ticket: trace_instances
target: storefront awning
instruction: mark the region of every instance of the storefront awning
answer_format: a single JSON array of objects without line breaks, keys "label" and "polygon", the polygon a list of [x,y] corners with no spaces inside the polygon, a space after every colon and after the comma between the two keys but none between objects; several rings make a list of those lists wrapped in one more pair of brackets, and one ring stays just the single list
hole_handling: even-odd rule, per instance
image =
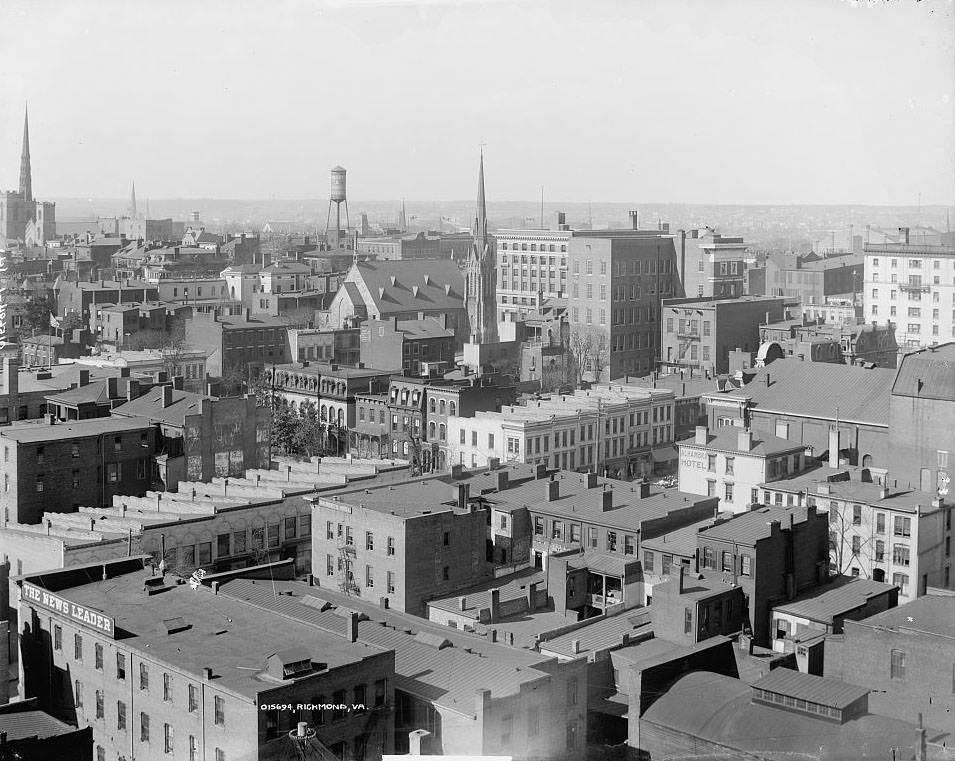
[{"label": "storefront awning", "polygon": [[677,450],[673,447],[667,446],[652,451],[651,455],[654,462],[666,462],[678,459]]}]

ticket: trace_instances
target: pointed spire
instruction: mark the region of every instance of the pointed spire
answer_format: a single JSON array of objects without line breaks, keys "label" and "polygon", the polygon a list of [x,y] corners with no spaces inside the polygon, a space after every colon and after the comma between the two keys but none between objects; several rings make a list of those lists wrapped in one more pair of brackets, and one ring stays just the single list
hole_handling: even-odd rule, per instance
[{"label": "pointed spire", "polygon": [[28,113],[27,105],[25,105],[23,142],[22,147],[20,171],[19,184],[19,191],[25,201],[33,201],[32,188],[32,177],[29,142]]},{"label": "pointed spire", "polygon": [[131,196],[130,201],[129,214],[130,218],[135,219],[137,218],[137,206],[135,188],[135,181],[133,181],[131,188]]},{"label": "pointed spire", "polygon": [[476,215],[474,229],[474,238],[483,241],[487,239],[487,220],[484,177],[483,152],[483,145],[480,151],[480,160],[478,184],[477,202]]}]

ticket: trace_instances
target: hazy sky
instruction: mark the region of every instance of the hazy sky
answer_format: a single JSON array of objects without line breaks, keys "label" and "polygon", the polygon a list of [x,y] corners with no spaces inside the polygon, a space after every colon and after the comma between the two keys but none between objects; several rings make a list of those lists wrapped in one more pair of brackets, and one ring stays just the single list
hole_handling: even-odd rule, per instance
[{"label": "hazy sky", "polygon": [[952,0],[849,2],[845,0],[603,0],[428,2],[301,0],[1,0],[0,13],[0,188],[17,185],[24,100],[29,100],[35,193],[40,197],[124,197],[133,178],[140,197],[327,198],[329,168],[340,163],[349,170],[349,196],[355,199],[467,200],[473,196],[479,143],[486,141],[487,195],[501,201],[537,199],[542,184],[549,200],[635,202],[916,204],[955,201],[955,24]]}]

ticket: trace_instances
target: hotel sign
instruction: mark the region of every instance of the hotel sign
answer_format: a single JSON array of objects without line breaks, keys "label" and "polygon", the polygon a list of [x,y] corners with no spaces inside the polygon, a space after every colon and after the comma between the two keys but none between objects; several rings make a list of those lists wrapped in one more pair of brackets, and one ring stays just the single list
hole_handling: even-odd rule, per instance
[{"label": "hotel sign", "polygon": [[47,609],[80,624],[93,629],[111,638],[115,638],[115,623],[114,619],[99,612],[73,603],[32,584],[25,581],[22,582],[21,599],[29,604]]}]

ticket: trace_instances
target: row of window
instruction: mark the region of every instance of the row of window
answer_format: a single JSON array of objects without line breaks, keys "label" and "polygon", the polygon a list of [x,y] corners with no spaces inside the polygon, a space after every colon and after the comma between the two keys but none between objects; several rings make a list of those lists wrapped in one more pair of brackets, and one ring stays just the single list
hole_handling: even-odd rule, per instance
[{"label": "row of window", "polygon": [[752,557],[748,554],[742,553],[737,555],[729,551],[722,551],[718,553],[713,547],[703,547],[701,553],[701,564],[704,569],[717,570],[722,572],[735,573],[747,577],[752,575]]},{"label": "row of window", "polygon": [[[111,484],[119,483],[122,479],[122,463],[106,463],[106,483]],[[141,481],[147,478],[149,459],[141,459],[136,462],[136,478]],[[35,485],[35,492],[40,493],[45,491],[48,480],[48,474],[41,473],[36,476]],[[78,468],[71,471],[71,488],[76,489],[80,488],[81,480],[81,473]],[[97,472],[96,483],[102,483],[102,467],[97,465]],[[4,474],[4,491],[9,491],[9,476]],[[49,480],[59,482],[63,476],[56,474],[50,476]]]},{"label": "row of window", "polygon": [[[352,527],[341,523],[336,524],[331,521],[326,521],[326,540],[337,540],[347,546],[353,546],[355,545]],[[375,538],[374,533],[370,531],[365,531],[365,549],[368,551],[374,551],[375,547]],[[386,554],[392,557],[395,553],[395,541],[394,537],[388,536],[386,539]],[[445,531],[443,539],[445,547],[450,544],[450,532]]]},{"label": "row of window", "polygon": [[[331,577],[344,573],[349,584],[355,583],[353,561],[344,559],[340,556],[326,554],[326,576]],[[370,589],[375,588],[375,578],[374,567],[370,565],[365,565],[364,587]],[[386,574],[386,590],[388,594],[396,594],[395,572],[388,570]],[[444,581],[449,579],[449,567],[445,565],[443,575]]]},{"label": "row of window", "polygon": [[[559,248],[554,244],[541,244],[513,243],[501,242],[500,247],[502,251],[510,250],[515,251],[526,251],[557,252],[566,253],[567,249],[567,244],[559,244]],[[562,266],[566,266],[566,257],[561,257],[560,261]],[[555,257],[550,257],[549,263],[553,266],[555,263]],[[533,264],[536,257],[531,257],[531,261]],[[501,259],[506,263],[506,255]],[[527,257],[521,257],[523,260]]]},{"label": "row of window", "polygon": [[[612,310],[614,325],[651,323],[656,321],[654,306],[641,307],[628,309]],[[589,307],[584,309],[584,323],[593,325],[593,310]],[[598,324],[607,325],[607,309],[598,309]],[[572,322],[580,324],[580,309],[572,306]]]},{"label": "row of window", "polygon": [[[907,259],[907,264],[909,268],[917,269],[921,269],[923,264],[923,259]],[[937,259],[932,259],[932,269],[941,269],[941,260]],[[873,257],[871,264],[872,267],[878,267],[880,264],[880,259],[877,257]],[[894,268],[898,267],[898,259],[893,257],[890,261],[890,267]]]},{"label": "row of window", "polygon": [[[627,260],[617,259],[615,275],[626,275],[657,274],[656,259],[650,258],[646,260],[634,259]],[[665,259],[660,263],[659,274],[671,274],[673,270],[673,262],[669,259]],[[593,262],[590,258],[583,261],[583,275],[593,275]],[[599,275],[606,275],[608,271],[608,262],[605,258],[599,262]],[[580,274],[580,260],[574,260],[572,269],[575,275]]]}]

